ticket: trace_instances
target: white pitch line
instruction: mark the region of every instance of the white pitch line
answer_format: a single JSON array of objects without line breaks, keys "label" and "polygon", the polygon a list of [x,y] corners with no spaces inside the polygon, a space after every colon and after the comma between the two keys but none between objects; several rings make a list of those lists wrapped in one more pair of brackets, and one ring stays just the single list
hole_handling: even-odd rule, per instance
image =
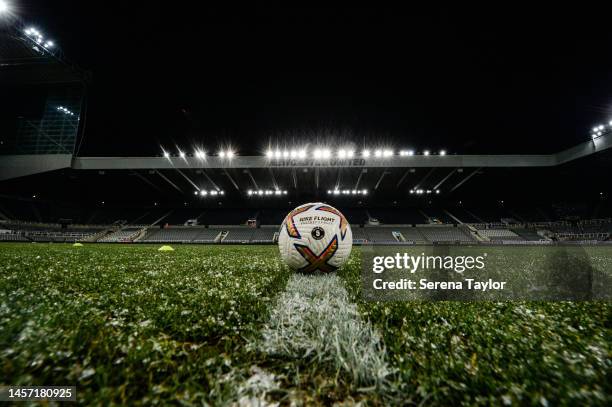
[{"label": "white pitch line", "polygon": [[[334,274],[310,276],[295,274],[289,280],[286,290],[280,297],[271,313],[269,321],[262,330],[262,339],[253,345],[260,351],[267,354],[296,360],[308,358],[336,370],[344,375],[355,389],[366,388],[382,390],[387,383],[387,378],[391,374],[381,336],[369,323],[361,318],[355,304],[351,302],[340,278]],[[265,398],[266,389],[261,386],[261,380],[257,380],[253,375],[250,380],[257,386],[241,385],[241,391],[243,395],[257,396],[260,401]],[[272,379],[269,390],[279,387]],[[261,377],[261,371],[256,374]]]}]

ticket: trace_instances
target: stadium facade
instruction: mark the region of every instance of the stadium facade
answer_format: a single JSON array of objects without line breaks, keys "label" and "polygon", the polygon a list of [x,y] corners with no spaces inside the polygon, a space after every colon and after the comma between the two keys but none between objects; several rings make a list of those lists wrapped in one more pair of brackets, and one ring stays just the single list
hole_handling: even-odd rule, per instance
[{"label": "stadium facade", "polygon": [[[611,235],[608,192],[595,188],[584,193],[581,178],[606,178],[600,167],[610,162],[612,124],[595,127],[583,143],[551,154],[465,155],[442,151],[415,151],[376,145],[329,146],[303,145],[292,148],[272,146],[258,155],[243,155],[229,148],[208,150],[188,146],[162,149],[157,157],[110,157],[80,156],[80,148],[85,132],[89,75],[72,63],[36,30],[17,20],[0,31],[1,82],[9,103],[3,112],[0,166],[2,240],[42,241],[230,243],[269,243],[275,241],[279,226],[289,208],[306,201],[326,201],[340,208],[352,223],[356,242],[385,244],[527,242],[545,244],[559,240],[606,241]],[[566,197],[576,193],[579,199],[568,203]],[[546,186],[561,179],[562,188]]]}]

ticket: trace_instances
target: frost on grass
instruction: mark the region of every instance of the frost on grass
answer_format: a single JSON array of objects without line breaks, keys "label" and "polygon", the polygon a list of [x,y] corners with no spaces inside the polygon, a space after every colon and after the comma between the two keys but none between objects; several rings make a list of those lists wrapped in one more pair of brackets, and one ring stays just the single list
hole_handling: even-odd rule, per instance
[{"label": "frost on grass", "polygon": [[270,355],[292,359],[306,359],[341,373],[354,388],[373,388],[382,389],[386,384],[386,380],[391,372],[387,363],[385,349],[380,336],[369,323],[361,319],[355,304],[351,303],[339,277],[333,274],[310,276],[296,274],[290,278],[286,290],[279,298],[276,307],[272,310],[270,319],[262,331],[262,339],[256,345],[259,351]]},{"label": "frost on grass", "polygon": [[250,371],[251,375],[243,384],[238,387],[237,392],[239,396],[237,403],[232,404],[235,406],[246,407],[253,407],[276,406],[280,404],[266,400],[268,393],[278,390],[280,386],[274,374],[265,371],[256,366],[252,366]]}]

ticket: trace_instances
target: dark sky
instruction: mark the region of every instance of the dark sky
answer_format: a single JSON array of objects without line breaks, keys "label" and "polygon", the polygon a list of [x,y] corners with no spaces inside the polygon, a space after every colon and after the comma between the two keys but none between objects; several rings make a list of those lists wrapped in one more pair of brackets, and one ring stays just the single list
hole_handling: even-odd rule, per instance
[{"label": "dark sky", "polygon": [[203,7],[180,2],[132,1],[117,2],[17,0],[21,19],[39,26],[59,43],[68,57],[93,74],[85,139],[80,155],[139,155],[160,154],[159,146],[178,145],[189,151],[191,146],[201,145],[209,151],[230,143],[242,154],[263,152],[269,144],[353,143],[357,146],[385,144],[397,148],[445,148],[451,153],[515,152],[520,153],[553,152],[588,139],[591,124],[612,119],[612,30],[603,10],[573,10],[502,7],[409,8],[314,8],[282,9],[231,4],[228,8]]}]

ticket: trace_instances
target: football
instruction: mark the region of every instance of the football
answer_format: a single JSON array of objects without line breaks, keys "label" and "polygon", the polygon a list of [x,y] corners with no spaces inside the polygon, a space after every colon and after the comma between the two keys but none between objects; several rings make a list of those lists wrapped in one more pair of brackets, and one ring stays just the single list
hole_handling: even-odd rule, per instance
[{"label": "football", "polygon": [[307,203],[292,210],[285,218],[281,226],[278,241],[281,256],[291,269],[305,273],[328,273],[333,272],[343,265],[349,257],[352,246],[352,233],[349,222],[343,214],[332,206],[322,203]]}]

